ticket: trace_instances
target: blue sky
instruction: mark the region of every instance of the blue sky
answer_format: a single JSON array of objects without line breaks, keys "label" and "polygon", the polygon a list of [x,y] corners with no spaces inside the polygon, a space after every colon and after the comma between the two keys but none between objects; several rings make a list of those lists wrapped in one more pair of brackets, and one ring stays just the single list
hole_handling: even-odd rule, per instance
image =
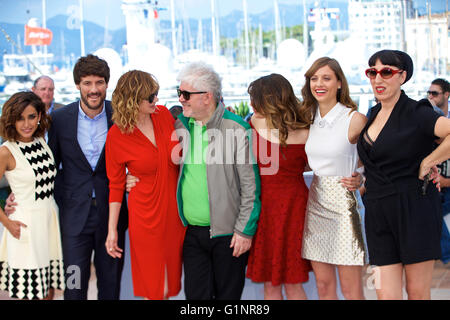
[{"label": "blue sky", "polygon": [[[125,26],[125,20],[121,8],[122,0],[83,0],[83,9],[84,19],[95,22],[103,26],[107,25],[109,29],[117,29]],[[17,23],[21,23],[25,24],[30,18],[35,17],[41,20],[42,14],[42,0],[0,0],[0,22]],[[187,17],[198,18],[204,18],[210,16],[211,12],[210,0],[175,0],[176,12],[177,18],[182,18],[183,12]],[[46,0],[47,11],[46,11],[47,19],[59,14],[67,15],[68,7],[79,4],[79,0]],[[242,0],[216,0],[217,8],[220,15],[225,15],[235,9],[242,10]],[[273,7],[273,0],[247,0],[248,8],[249,13],[258,13]],[[445,9],[445,0],[430,0],[432,8]],[[303,0],[279,0],[279,3],[292,4],[302,4]],[[426,0],[414,0],[414,7],[425,7]],[[160,6],[169,9],[170,0],[159,0]],[[169,10],[160,12],[162,19],[170,19]],[[309,7],[314,4],[315,0],[306,0]],[[347,0],[335,0],[333,1],[347,2]],[[320,1],[325,4],[328,1]]]}]

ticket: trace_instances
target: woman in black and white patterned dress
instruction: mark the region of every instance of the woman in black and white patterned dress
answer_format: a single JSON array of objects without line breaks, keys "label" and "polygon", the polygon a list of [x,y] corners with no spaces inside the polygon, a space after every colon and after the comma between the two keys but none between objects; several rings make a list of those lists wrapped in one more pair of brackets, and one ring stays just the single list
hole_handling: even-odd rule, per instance
[{"label": "woman in black and white patterned dress", "polygon": [[14,194],[17,205],[14,212],[8,216],[0,208],[0,222],[5,226],[0,245],[0,290],[7,290],[11,298],[28,299],[52,299],[54,289],[64,289],[64,276],[60,233],[57,207],[53,197],[53,189],[56,172],[53,156],[43,137],[49,126],[50,122],[45,110],[45,106],[38,96],[31,92],[20,92],[13,95],[3,106],[0,121],[0,134],[6,142],[0,147],[0,176],[5,175]]}]

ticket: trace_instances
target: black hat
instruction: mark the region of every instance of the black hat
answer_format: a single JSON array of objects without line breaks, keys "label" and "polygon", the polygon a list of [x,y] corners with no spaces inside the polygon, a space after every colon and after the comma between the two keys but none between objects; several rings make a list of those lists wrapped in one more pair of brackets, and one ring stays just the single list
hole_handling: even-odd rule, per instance
[{"label": "black hat", "polygon": [[403,84],[407,82],[411,78],[413,74],[413,62],[410,56],[406,53],[402,51],[396,50],[390,50],[386,49],[377,52],[369,58],[369,66],[374,66],[377,60],[380,60],[383,64],[395,66],[402,70],[406,71],[407,75],[405,80]]},{"label": "black hat", "polygon": [[401,68],[407,72],[407,74],[406,78],[403,84],[405,83],[412,77],[413,73],[413,62],[411,57],[406,53],[402,51],[396,50],[394,50],[395,53],[400,56],[404,66]]}]

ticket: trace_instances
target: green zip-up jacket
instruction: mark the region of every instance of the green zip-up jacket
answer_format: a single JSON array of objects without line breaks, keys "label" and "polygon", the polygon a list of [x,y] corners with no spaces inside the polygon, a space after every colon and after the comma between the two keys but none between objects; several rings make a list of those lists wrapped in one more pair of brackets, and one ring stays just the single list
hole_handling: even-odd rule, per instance
[{"label": "green zip-up jacket", "polygon": [[[206,159],[207,182],[210,208],[210,237],[226,236],[236,233],[244,237],[250,238],[255,234],[261,206],[260,199],[260,180],[258,167],[252,152],[252,141],[251,126],[240,117],[225,109],[223,105],[219,103],[213,115],[206,125],[208,137],[208,143]],[[175,124],[176,132],[184,150],[190,150],[190,144],[189,119],[180,114]],[[177,201],[180,217],[184,225],[188,224],[183,213],[183,203],[181,193],[184,163],[186,151],[181,159],[177,190]]]}]

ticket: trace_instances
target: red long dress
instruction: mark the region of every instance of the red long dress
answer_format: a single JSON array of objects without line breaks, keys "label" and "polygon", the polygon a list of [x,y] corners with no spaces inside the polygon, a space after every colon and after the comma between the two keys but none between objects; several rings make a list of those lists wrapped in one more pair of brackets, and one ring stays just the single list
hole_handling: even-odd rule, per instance
[{"label": "red long dress", "polygon": [[171,137],[174,132],[174,119],[168,110],[163,106],[157,106],[157,111],[151,115],[153,122],[156,146],[137,128],[130,134],[122,134],[116,124],[112,126],[108,133],[105,146],[107,174],[110,182],[110,202],[121,202],[126,182],[126,167],[131,175],[138,177],[139,181],[129,194],[128,198],[130,253],[134,295],[154,299],[164,299],[165,273],[167,271],[168,289],[168,297],[177,295],[181,288],[182,248],[185,231],[178,213],[176,198],[178,167],[171,159],[172,150],[178,142],[175,135],[171,142]]},{"label": "red long dress", "polygon": [[[261,210],[257,230],[252,242],[247,269],[247,277],[256,282],[270,282],[275,286],[286,283],[291,284],[299,283],[308,281],[308,274],[311,269],[310,262],[302,258],[301,254],[303,233],[306,207],[308,195],[308,189],[304,181],[303,172],[307,159],[303,144],[289,144],[284,147],[266,140],[253,129],[253,150],[260,170],[261,184]],[[278,170],[275,175],[267,169],[270,167],[275,168],[278,164]],[[279,156],[276,155],[275,149],[279,149]],[[272,157],[274,158],[272,162],[267,161]]]}]

